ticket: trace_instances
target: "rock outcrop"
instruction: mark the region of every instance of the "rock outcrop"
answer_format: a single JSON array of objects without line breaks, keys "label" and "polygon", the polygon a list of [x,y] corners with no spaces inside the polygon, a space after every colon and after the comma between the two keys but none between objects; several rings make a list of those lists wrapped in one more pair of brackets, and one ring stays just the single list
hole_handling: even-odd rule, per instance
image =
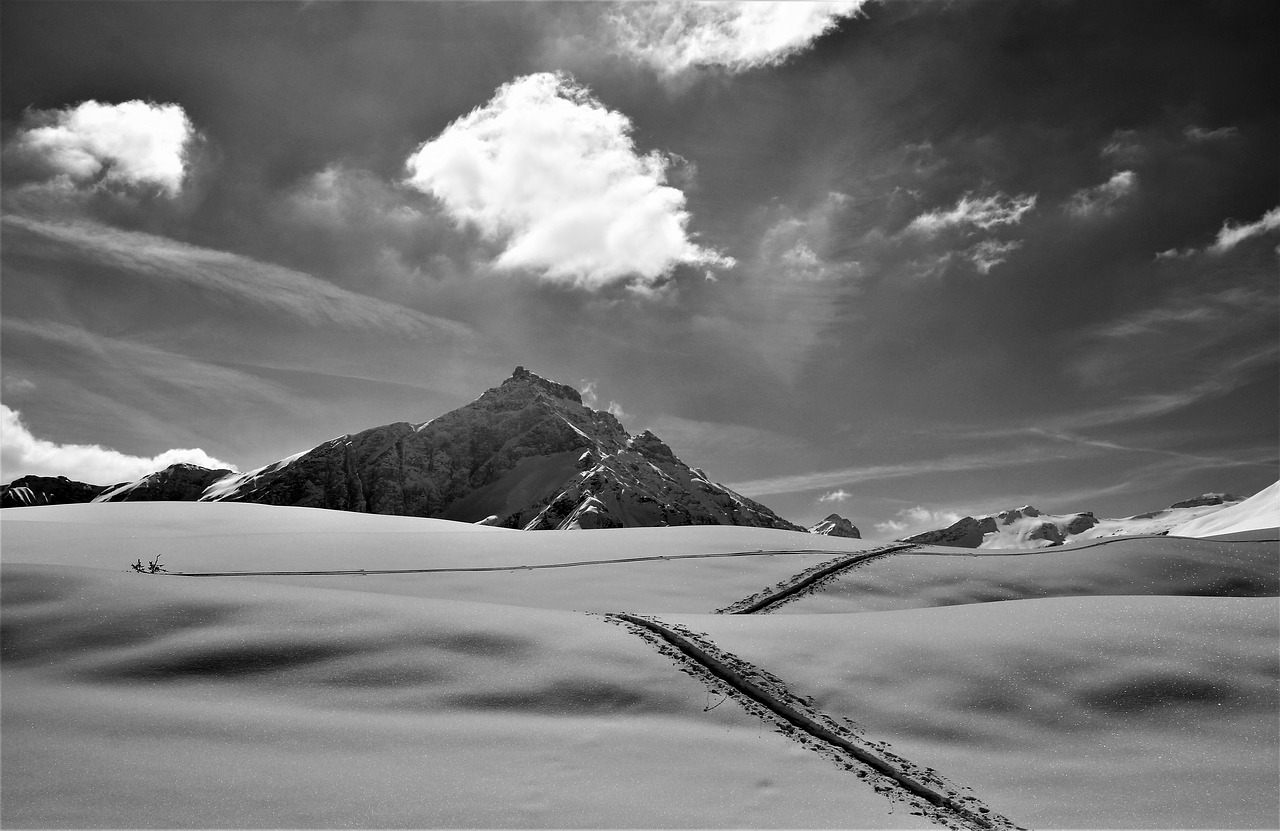
[{"label": "rock outcrop", "polygon": [[966,516],[944,529],[929,531],[906,538],[904,541],[921,544],[932,544],[971,548],[978,548],[982,543],[986,534],[996,532],[997,526],[995,518],[990,516],[979,519],[971,516]]},{"label": "rock outcrop", "polygon": [[859,529],[848,520],[834,513],[829,515],[824,519],[807,529],[811,533],[822,535],[859,539],[861,538]]},{"label": "rock outcrop", "polygon": [[71,480],[64,476],[48,477],[30,475],[17,478],[7,485],[0,486],[0,508],[87,503],[107,490],[111,486],[95,485]]}]

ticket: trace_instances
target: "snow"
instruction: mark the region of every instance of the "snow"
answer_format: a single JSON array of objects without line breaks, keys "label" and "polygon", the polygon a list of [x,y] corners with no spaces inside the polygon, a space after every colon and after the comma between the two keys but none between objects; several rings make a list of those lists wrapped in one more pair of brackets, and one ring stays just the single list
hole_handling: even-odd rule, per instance
[{"label": "snow", "polygon": [[[1,514],[4,627],[0,821],[6,827],[921,827],[922,819],[854,773],[798,743],[599,612],[632,611],[682,625],[784,680],[792,691],[916,764],[928,765],[1025,827],[1270,827],[1278,811],[1276,544],[1152,538],[1006,554],[926,547],[874,559],[773,614],[736,617],[709,612],[838,556],[875,547],[860,540],[733,526],[524,532],[446,521],[231,503],[111,503],[7,509]],[[127,564],[159,556],[170,571],[309,571],[367,569],[364,575],[287,574],[197,578],[133,573]],[[379,569],[454,569],[379,575]]]},{"label": "snow", "polygon": [[[243,486],[250,483],[260,475],[278,470],[316,449],[312,448],[296,453],[256,469],[242,473],[233,473],[209,485],[201,495],[199,501],[215,501],[228,498]],[[325,443],[329,444],[341,440],[342,436]],[[103,501],[100,496],[96,501]]]},{"label": "snow", "polygon": [[1243,501],[1204,516],[1184,522],[1170,529],[1169,534],[1179,536],[1202,537],[1276,528],[1280,527],[1280,480],[1278,482]]}]

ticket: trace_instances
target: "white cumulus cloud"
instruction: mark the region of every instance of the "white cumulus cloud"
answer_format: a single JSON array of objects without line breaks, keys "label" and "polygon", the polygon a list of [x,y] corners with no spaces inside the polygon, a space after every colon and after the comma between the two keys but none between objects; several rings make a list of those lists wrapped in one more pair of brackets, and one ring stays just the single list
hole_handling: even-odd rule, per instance
[{"label": "white cumulus cloud", "polygon": [[1018,224],[1025,214],[1034,208],[1038,197],[1034,194],[1011,196],[998,193],[990,196],[975,197],[972,193],[963,195],[954,207],[948,210],[941,209],[924,213],[914,218],[906,229],[929,237],[948,229],[978,229],[988,231],[1001,226]]},{"label": "white cumulus cloud", "polygon": [[7,482],[24,475],[63,476],[92,484],[111,484],[134,480],[177,463],[188,463],[210,468],[236,470],[235,466],[212,457],[200,449],[171,449],[150,458],[133,456],[97,445],[62,444],[35,437],[22,421],[20,412],[0,403],[0,481]]},{"label": "white cumulus cloud", "polygon": [[841,19],[856,15],[867,0],[844,0],[837,2],[721,2],[678,0],[671,2],[639,2],[619,4],[610,21],[616,49],[670,76],[698,66],[719,66],[737,72],[781,63],[791,56],[808,48],[815,39],[835,27]]},{"label": "white cumulus cloud", "polygon": [[408,184],[437,198],[457,223],[474,225],[484,236],[505,246],[495,265],[502,269],[528,269],[551,281],[592,289],[626,281],[639,290],[652,289],[678,264],[730,267],[734,261],[693,243],[686,228],[689,219],[682,191],[667,184],[668,160],[658,152],[639,154],[630,136],[632,124],[624,114],[607,108],[564,74],[541,73],[522,77],[501,86],[489,102],[451,123],[439,136],[421,145],[407,160]]},{"label": "white cumulus cloud", "polygon": [[843,502],[850,498],[851,494],[842,489],[837,489],[821,495],[817,498],[819,502]]},{"label": "white cumulus cloud", "polygon": [[176,104],[158,104],[136,100],[115,104],[106,104],[91,100],[59,110],[36,111],[26,114],[26,125],[18,130],[13,139],[13,149],[21,157],[41,165],[53,175],[79,184],[98,183],[109,185],[155,185],[175,197],[181,189],[187,172],[187,146],[196,133],[183,108]]}]

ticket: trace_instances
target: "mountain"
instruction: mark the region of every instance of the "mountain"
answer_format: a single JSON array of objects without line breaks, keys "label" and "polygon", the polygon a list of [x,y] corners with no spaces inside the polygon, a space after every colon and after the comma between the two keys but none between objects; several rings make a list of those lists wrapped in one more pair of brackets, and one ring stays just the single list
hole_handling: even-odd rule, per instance
[{"label": "mountain", "polygon": [[1240,502],[1240,498],[1226,493],[1212,493],[1175,503],[1169,508],[1119,519],[1099,519],[1091,512],[1057,515],[1044,514],[1030,505],[980,517],[966,516],[946,528],[929,531],[906,538],[908,542],[988,549],[1032,549],[1061,545],[1065,543],[1112,536],[1167,534],[1179,526],[1213,514]]},{"label": "mountain", "polygon": [[451,519],[533,530],[672,525],[734,525],[803,530],[755,502],[711,481],[702,471],[688,467],[651,431],[631,437],[613,415],[585,407],[578,391],[517,367],[513,375],[469,404],[423,424],[399,422],[336,438],[312,449],[249,472],[226,477],[207,486],[200,501],[236,501]]},{"label": "mountain", "polygon": [[9,484],[0,486],[0,508],[45,505],[72,504],[89,502],[112,486],[94,485],[71,480],[64,476],[48,477],[29,475],[14,480]]},{"label": "mountain", "polygon": [[94,498],[95,502],[159,501],[196,501],[210,485],[232,474],[231,470],[206,468],[191,464],[177,463],[134,482],[126,483],[109,488]]},{"label": "mountain", "polygon": [[833,513],[814,525],[809,527],[808,531],[815,534],[858,539],[862,538],[859,529],[848,520],[837,514]]}]

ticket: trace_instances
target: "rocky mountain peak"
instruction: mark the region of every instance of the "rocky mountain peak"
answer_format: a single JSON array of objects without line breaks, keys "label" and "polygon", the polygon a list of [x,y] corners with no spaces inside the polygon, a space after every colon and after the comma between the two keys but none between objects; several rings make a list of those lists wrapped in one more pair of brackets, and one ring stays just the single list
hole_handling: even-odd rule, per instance
[{"label": "rocky mountain peak", "polygon": [[824,519],[807,529],[811,533],[822,535],[857,539],[861,539],[859,529],[848,520],[833,512]]},{"label": "rocky mountain peak", "polygon": [[580,392],[571,386],[557,383],[542,377],[526,369],[522,366],[517,366],[510,377],[505,380],[499,387],[486,393],[501,392],[509,396],[540,392],[555,398],[565,400],[579,405],[583,404]]},{"label": "rocky mountain peak", "polygon": [[487,522],[526,530],[669,525],[720,524],[802,530],[757,503],[709,480],[680,461],[666,444],[648,430],[633,438],[613,415],[586,407],[577,389],[541,377],[520,366],[511,376],[467,405],[421,424],[395,423],[347,435],[253,471],[220,479],[198,496],[202,501],[239,501]]}]

